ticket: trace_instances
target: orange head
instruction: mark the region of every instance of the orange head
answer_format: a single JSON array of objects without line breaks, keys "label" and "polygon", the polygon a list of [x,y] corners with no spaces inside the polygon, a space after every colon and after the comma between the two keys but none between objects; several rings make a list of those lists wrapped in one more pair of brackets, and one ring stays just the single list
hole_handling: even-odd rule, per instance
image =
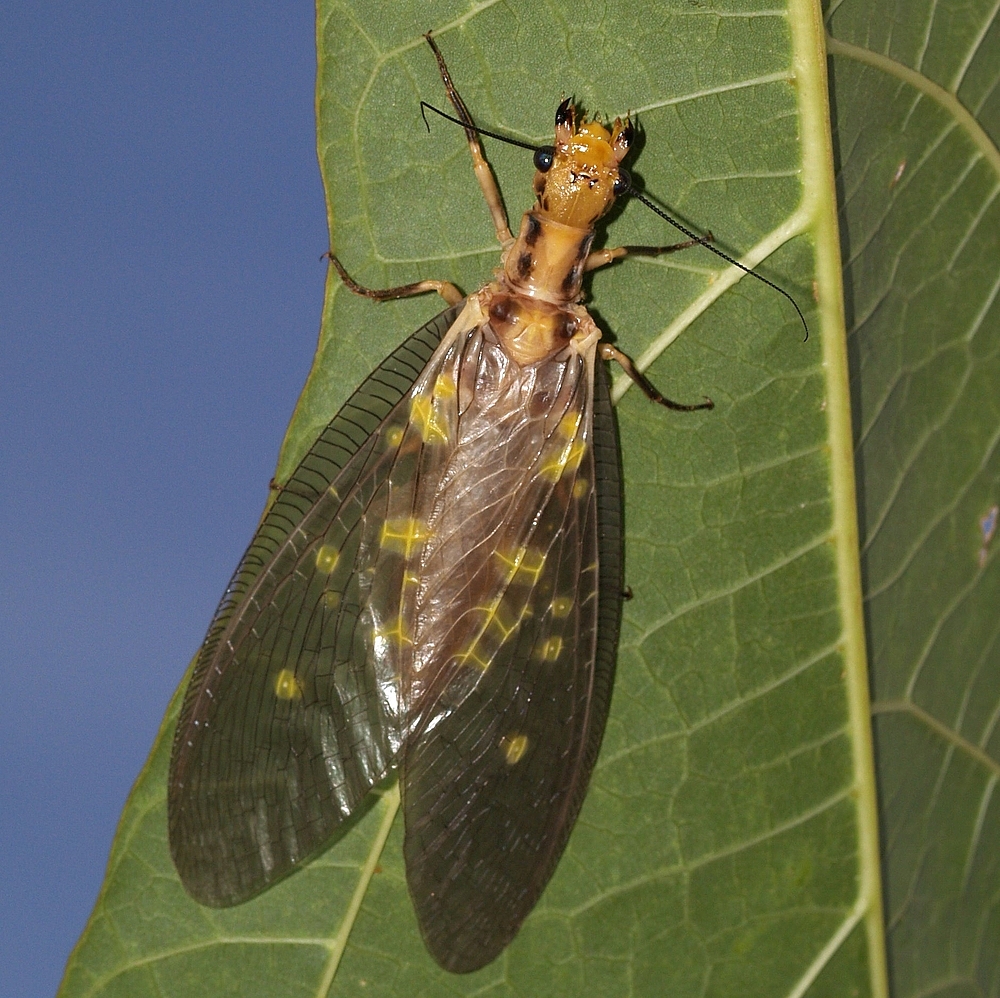
[{"label": "orange head", "polygon": [[535,213],[541,217],[578,228],[588,228],[607,211],[617,195],[629,188],[629,176],[619,165],[626,155],[633,136],[632,121],[616,119],[610,131],[596,121],[584,121],[577,127],[575,109],[568,98],[562,102],[556,112],[555,146],[536,149],[534,188],[537,198]]}]

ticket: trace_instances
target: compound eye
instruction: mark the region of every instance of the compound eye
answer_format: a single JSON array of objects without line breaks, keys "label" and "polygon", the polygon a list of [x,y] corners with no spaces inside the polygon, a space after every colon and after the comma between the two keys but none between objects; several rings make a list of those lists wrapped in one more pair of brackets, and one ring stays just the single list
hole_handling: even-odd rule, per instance
[{"label": "compound eye", "polygon": [[555,149],[551,146],[538,147],[534,152],[533,159],[535,168],[542,173],[547,172],[551,167],[554,161]]},{"label": "compound eye", "polygon": [[614,183],[613,191],[615,195],[620,195],[629,190],[631,186],[631,179],[629,174],[624,168],[619,168],[617,177]]}]

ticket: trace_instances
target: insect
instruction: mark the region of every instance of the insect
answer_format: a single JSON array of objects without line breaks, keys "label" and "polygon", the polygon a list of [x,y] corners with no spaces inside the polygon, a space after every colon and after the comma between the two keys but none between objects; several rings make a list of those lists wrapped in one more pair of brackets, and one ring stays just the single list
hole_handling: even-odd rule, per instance
[{"label": "insect", "polygon": [[372,789],[397,769],[405,824],[404,854],[408,884],[425,944],[442,968],[467,973],[490,962],[510,943],[551,877],[582,805],[609,711],[623,598],[622,503],[618,456],[604,359],[616,359],[659,403],[682,410],[711,408],[711,401],[685,406],[661,397],[602,335],[580,302],[584,273],[624,256],[626,249],[591,250],[595,223],[631,185],[622,163],[633,137],[632,123],[579,120],[569,99],[555,111],[555,145],[533,149],[535,203],[513,238],[495,183],[475,126],[429,36],[450,101],[463,128],[504,255],[494,280],[466,298],[448,282],[432,281],[376,292],[357,286],[334,255],[330,259],[349,289],[378,300],[437,290],[450,308],[412,335],[367,378],[319,437],[268,511],[218,607],[187,688],[172,750],[168,799],[170,849],[185,889],[205,905],[226,906],[246,901],[315,855],[362,806]]}]

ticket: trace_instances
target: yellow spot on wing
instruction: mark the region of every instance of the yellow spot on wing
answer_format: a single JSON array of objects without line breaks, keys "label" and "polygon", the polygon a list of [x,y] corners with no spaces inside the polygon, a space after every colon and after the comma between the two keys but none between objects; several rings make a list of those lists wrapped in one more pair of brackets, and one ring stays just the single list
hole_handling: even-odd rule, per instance
[{"label": "yellow spot on wing", "polygon": [[556,597],[551,604],[551,611],[553,616],[559,618],[567,617],[571,611],[573,606],[573,600],[568,597]]},{"label": "yellow spot on wing", "polygon": [[320,602],[326,609],[331,610],[335,609],[339,606],[341,599],[341,594],[333,590],[325,590],[320,597]]},{"label": "yellow spot on wing", "polygon": [[455,658],[457,664],[471,666],[484,672],[490,667],[490,660],[482,658],[478,651],[478,642],[474,641],[467,651],[457,654]]},{"label": "yellow spot on wing", "polygon": [[396,426],[388,429],[386,433],[386,441],[389,447],[394,448],[398,447],[401,443],[404,435],[404,430],[400,427]]},{"label": "yellow spot on wing", "polygon": [[563,461],[565,470],[575,471],[579,466],[586,451],[587,445],[583,439],[576,439],[564,449],[565,460]]},{"label": "yellow spot on wing", "polygon": [[519,733],[512,733],[502,737],[500,741],[500,746],[504,753],[507,764],[512,766],[519,762],[523,757],[529,745],[529,739],[526,735]]},{"label": "yellow spot on wing", "polygon": [[301,684],[291,670],[283,669],[276,676],[274,686],[275,694],[279,699],[286,700],[292,700],[302,698],[303,692]]},{"label": "yellow spot on wing", "polygon": [[566,441],[552,454],[546,459],[539,469],[539,475],[551,481],[557,481],[564,473],[576,471],[580,464],[587,449],[586,441],[576,435],[581,419],[579,412],[562,417],[556,433]]},{"label": "yellow spot on wing", "polygon": [[505,568],[508,581],[518,581],[527,582],[533,585],[537,582],[545,562],[545,554],[537,549],[525,547],[521,547],[513,551],[506,552],[499,550],[494,554]]},{"label": "yellow spot on wing", "polygon": [[521,617],[508,624],[502,619],[499,603],[491,608],[486,608],[488,615],[486,626],[484,630],[491,626],[499,632],[501,642],[507,639],[511,634],[515,632],[520,623]]},{"label": "yellow spot on wing", "polygon": [[472,666],[482,671],[487,671],[500,647],[511,635],[515,634],[521,622],[531,612],[524,606],[512,621],[510,618],[512,608],[500,597],[488,605],[476,608],[483,616],[483,621],[465,651],[456,654],[456,660],[459,664]]},{"label": "yellow spot on wing", "polygon": [[565,438],[569,440],[574,439],[577,435],[582,417],[579,412],[572,412],[563,417],[558,426],[558,432]]},{"label": "yellow spot on wing", "polygon": [[380,537],[381,546],[387,550],[403,554],[406,559],[410,558],[417,547],[421,545],[432,536],[432,532],[424,521],[415,518],[388,519],[382,525]]},{"label": "yellow spot on wing", "polygon": [[572,491],[573,498],[578,500],[584,497],[589,491],[589,482],[584,478],[578,478],[574,484]]},{"label": "yellow spot on wing", "polygon": [[330,573],[335,567],[339,558],[339,551],[334,545],[324,544],[316,551],[316,566],[317,570],[323,573]]},{"label": "yellow spot on wing", "polygon": [[417,429],[425,443],[448,443],[449,437],[448,417],[445,408],[445,400],[454,396],[456,392],[454,381],[441,375],[435,384],[432,397],[423,394],[415,396],[411,401],[410,412],[410,423]]},{"label": "yellow spot on wing", "polygon": [[558,659],[562,649],[563,641],[561,637],[556,636],[548,639],[539,646],[539,657],[544,661],[554,661]]},{"label": "yellow spot on wing", "polygon": [[[413,644],[405,623],[401,615],[397,615],[391,626],[381,627],[376,627],[373,632],[373,639],[376,645],[385,645],[390,643],[400,647]],[[384,646],[380,651],[385,652]]]},{"label": "yellow spot on wing", "polygon": [[449,399],[454,397],[457,392],[457,387],[454,378],[447,374],[441,374],[436,378],[433,394],[436,399]]}]

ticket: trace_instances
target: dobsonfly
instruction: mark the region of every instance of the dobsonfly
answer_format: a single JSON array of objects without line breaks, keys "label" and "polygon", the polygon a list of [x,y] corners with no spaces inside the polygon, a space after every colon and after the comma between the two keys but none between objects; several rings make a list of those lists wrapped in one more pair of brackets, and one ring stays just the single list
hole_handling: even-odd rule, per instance
[{"label": "dobsonfly", "polygon": [[[366,379],[318,438],[268,510],[216,612],[184,697],[171,757],[168,802],[170,848],[182,882],[194,899],[211,906],[237,905],[262,891],[323,849],[381,781],[398,770],[405,827],[404,854],[408,886],[426,946],[442,968],[470,972],[494,960],[512,940],[553,874],[581,808],[610,707],[623,595],[622,485],[605,360],[616,360],[653,400],[677,410],[709,409],[712,401],[683,406],[659,395],[601,333],[581,302],[584,274],[626,255],[626,248],[592,250],[595,224],[619,196],[634,192],[622,163],[633,138],[632,123],[579,120],[568,98],[556,109],[554,145],[536,148],[476,127],[431,36],[427,36],[456,117],[431,109],[462,126],[503,253],[494,280],[467,297],[449,282],[430,280],[376,292],[355,284],[335,255],[329,258],[349,290],[379,300],[437,291],[450,307],[411,336]],[[514,238],[480,142],[481,133],[533,149],[535,202]],[[688,232],[689,242],[644,251],[665,252],[710,240]]]}]

